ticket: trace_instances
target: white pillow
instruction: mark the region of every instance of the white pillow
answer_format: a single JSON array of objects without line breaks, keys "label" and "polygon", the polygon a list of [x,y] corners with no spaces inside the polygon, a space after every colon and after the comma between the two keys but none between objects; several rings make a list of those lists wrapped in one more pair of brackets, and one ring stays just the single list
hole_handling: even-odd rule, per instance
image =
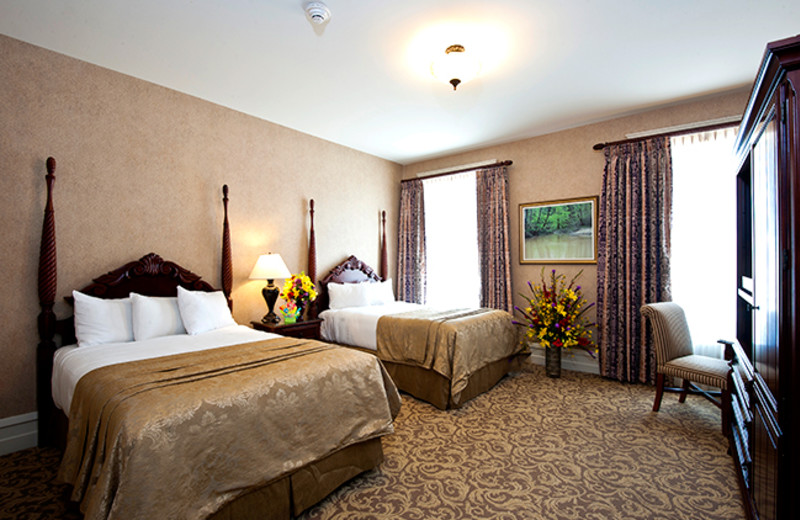
[{"label": "white pillow", "polygon": [[395,302],[395,299],[392,286],[392,278],[385,281],[367,284],[367,293],[370,305],[382,305]]},{"label": "white pillow", "polygon": [[181,319],[186,330],[190,335],[194,335],[213,330],[223,327],[236,324],[232,316],[225,297],[221,291],[212,292],[198,291],[190,291],[179,286],[177,296]]},{"label": "white pillow", "polygon": [[133,341],[132,310],[130,298],[116,299],[105,299],[87,295],[78,291],[73,291],[74,305],[74,318],[75,332],[79,347],[103,344]]},{"label": "white pillow", "polygon": [[177,297],[154,297],[131,293],[132,317],[134,340],[140,341],[152,338],[186,333],[180,313]]},{"label": "white pillow", "polygon": [[329,305],[330,309],[338,309],[352,307],[368,306],[370,304],[367,285],[373,285],[369,283],[349,283],[345,284],[333,283],[329,283],[327,287],[329,293],[330,301]]}]

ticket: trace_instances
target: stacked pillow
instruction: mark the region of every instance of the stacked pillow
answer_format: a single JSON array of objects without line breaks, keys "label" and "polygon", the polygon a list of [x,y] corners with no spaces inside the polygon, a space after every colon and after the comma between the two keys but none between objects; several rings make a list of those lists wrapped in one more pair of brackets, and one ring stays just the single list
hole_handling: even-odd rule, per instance
[{"label": "stacked pillow", "polygon": [[118,299],[106,299],[90,296],[73,290],[76,339],[79,346],[84,346],[145,340],[157,337],[187,333],[193,335],[236,324],[228,307],[226,298],[222,292],[190,291],[178,286],[178,297],[154,297],[131,293],[130,297]]},{"label": "stacked pillow", "polygon": [[392,286],[392,279],[381,282],[369,282],[342,284],[338,283],[329,283],[327,286],[330,300],[329,305],[330,309],[340,309],[350,307],[360,307],[374,305],[382,305],[395,302]]},{"label": "stacked pillow", "polygon": [[385,281],[376,283],[369,284],[367,289],[368,297],[372,305],[383,305],[393,303],[395,302],[395,298],[392,286],[392,279],[390,278]]},{"label": "stacked pillow", "polygon": [[100,344],[131,341],[134,339],[133,332],[131,298],[113,299],[104,299],[86,295],[77,291],[73,291],[74,305],[74,319],[75,331],[79,346],[88,346]]},{"label": "stacked pillow", "polygon": [[177,299],[181,317],[187,332],[191,335],[195,335],[222,327],[237,324],[232,317],[225,295],[220,291],[210,292],[186,290],[182,287],[178,287],[178,295]]}]

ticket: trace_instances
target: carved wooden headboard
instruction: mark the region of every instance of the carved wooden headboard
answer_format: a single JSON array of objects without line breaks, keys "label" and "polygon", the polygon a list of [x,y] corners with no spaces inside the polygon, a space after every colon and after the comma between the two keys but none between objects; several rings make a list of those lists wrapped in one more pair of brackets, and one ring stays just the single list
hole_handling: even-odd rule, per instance
[{"label": "carved wooden headboard", "polygon": [[383,281],[383,277],[377,275],[372,268],[354,256],[350,255],[346,260],[335,267],[330,271],[328,275],[317,284],[319,293],[317,312],[321,312],[329,308],[329,295],[327,287],[329,283],[352,283],[375,282]]},{"label": "carved wooden headboard", "polygon": [[[149,253],[138,260],[130,262],[101,276],[94,278],[92,283],[80,289],[79,292],[101,298],[125,298],[133,292],[148,296],[176,296],[178,286],[191,290],[212,292],[217,290],[198,275],[173,262],[167,261],[155,253]],[[56,334],[61,335],[61,345],[72,344],[76,342],[73,316],[56,321]],[[64,298],[72,305],[72,297],[68,296]],[[232,303],[227,292],[229,307]]]}]

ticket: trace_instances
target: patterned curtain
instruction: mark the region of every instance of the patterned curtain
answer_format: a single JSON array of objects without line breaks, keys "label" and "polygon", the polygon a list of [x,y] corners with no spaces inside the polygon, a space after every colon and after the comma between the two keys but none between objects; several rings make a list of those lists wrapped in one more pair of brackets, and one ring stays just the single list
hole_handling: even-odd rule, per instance
[{"label": "patterned curtain", "polygon": [[600,372],[604,376],[627,382],[653,383],[655,371],[655,360],[651,339],[646,335],[639,309],[643,304],[670,300],[669,255],[672,197],[672,175],[669,137],[663,137],[605,147],[605,168],[599,212],[598,263],[598,315]]},{"label": "patterned curtain", "polygon": [[478,221],[478,242],[481,276],[481,306],[504,310],[512,312],[512,291],[510,265],[509,228],[510,217],[509,210],[508,175],[506,166],[476,170]]},{"label": "patterned curtain", "polygon": [[397,292],[399,300],[415,303],[423,303],[425,299],[426,288],[425,265],[425,237],[423,187],[421,179],[401,182],[399,225],[398,270]]}]

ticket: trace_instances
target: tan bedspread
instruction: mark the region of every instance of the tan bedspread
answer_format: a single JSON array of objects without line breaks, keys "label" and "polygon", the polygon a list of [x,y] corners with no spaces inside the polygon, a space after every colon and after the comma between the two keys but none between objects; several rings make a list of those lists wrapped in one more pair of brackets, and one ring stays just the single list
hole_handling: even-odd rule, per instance
[{"label": "tan bedspread", "polygon": [[108,366],[89,372],[78,383],[71,407],[67,447],[58,478],[74,485],[73,500],[80,501],[86,518],[203,518],[250,488],[259,487],[346,446],[393,432],[393,419],[400,407],[399,394],[380,363],[374,356],[316,341],[284,338]]},{"label": "tan bedspread", "polygon": [[381,359],[396,363],[417,366],[433,370],[451,380],[451,397],[454,403],[459,403],[461,391],[467,386],[469,376],[489,363],[506,358],[522,350],[510,313],[498,310],[481,308],[440,311],[424,309],[384,316],[379,319],[377,330],[377,354]]}]

